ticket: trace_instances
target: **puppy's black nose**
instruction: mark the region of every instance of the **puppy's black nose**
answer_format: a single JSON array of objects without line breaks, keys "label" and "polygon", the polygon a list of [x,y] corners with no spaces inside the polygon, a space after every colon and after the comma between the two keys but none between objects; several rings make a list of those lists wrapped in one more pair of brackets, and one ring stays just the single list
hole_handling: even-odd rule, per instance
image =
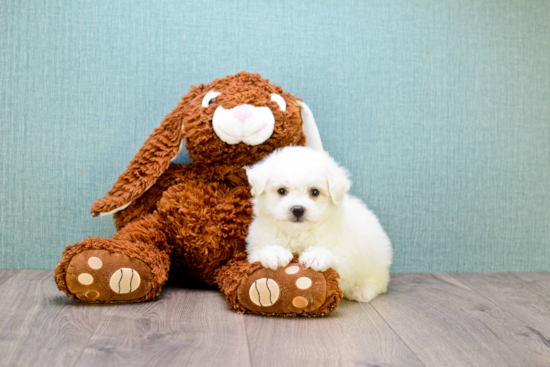
[{"label": "puppy's black nose", "polygon": [[293,206],[291,210],[293,214],[296,218],[300,218],[304,214],[305,210],[303,207],[304,206],[295,205],[297,206]]}]

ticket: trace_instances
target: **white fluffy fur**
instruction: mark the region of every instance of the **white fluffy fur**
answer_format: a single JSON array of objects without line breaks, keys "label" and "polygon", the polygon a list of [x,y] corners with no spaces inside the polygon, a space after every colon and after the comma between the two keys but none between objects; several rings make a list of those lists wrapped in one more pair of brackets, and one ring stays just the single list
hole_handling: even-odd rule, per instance
[{"label": "white fluffy fur", "polygon": [[[246,241],[249,262],[260,261],[264,267],[275,269],[288,265],[292,259],[292,253],[300,254],[299,261],[304,266],[322,272],[332,266],[340,275],[340,284],[346,298],[362,302],[368,302],[381,293],[386,291],[389,280],[389,270],[392,260],[391,243],[375,215],[357,198],[347,193],[351,184],[346,170],[338,165],[326,152],[304,147],[287,147],[276,151],[252,167],[247,167],[247,175],[252,188],[254,217]],[[298,219],[290,209],[298,204],[305,209],[304,215]],[[312,189],[319,189],[320,195],[315,197],[310,194]],[[284,196],[278,193],[280,187],[288,191]]]}]

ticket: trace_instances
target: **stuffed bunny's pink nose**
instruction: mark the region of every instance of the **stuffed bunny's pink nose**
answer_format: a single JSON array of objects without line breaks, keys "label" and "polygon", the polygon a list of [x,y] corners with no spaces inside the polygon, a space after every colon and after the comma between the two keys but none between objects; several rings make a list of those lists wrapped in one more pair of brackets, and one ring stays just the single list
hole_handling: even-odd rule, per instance
[{"label": "stuffed bunny's pink nose", "polygon": [[236,107],[232,109],[233,115],[237,119],[242,122],[246,121],[253,113],[254,111],[254,106],[246,104],[244,104]]}]

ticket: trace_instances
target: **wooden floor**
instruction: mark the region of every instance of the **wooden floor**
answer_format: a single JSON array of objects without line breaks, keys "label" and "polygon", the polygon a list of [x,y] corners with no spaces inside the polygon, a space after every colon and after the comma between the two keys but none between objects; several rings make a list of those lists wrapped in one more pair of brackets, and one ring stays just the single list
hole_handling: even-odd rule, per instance
[{"label": "wooden floor", "polygon": [[52,271],[14,270],[0,270],[0,366],[240,366],[451,366],[550,366],[550,273],[452,274],[393,274],[388,294],[379,297],[368,305],[344,300],[332,315],[315,319],[266,317],[236,314],[228,309],[221,294],[217,290],[193,289],[174,284],[167,286],[158,301],[137,304],[117,305],[86,305],[69,300],[55,287]]}]

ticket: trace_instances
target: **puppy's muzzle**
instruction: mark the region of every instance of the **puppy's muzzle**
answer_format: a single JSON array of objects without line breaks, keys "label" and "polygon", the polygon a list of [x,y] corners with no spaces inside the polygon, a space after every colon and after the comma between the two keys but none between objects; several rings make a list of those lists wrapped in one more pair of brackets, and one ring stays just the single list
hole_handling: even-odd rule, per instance
[{"label": "puppy's muzzle", "polygon": [[292,214],[295,216],[297,221],[303,216],[305,212],[305,208],[303,206],[297,205],[295,207],[294,205],[291,209]]}]

